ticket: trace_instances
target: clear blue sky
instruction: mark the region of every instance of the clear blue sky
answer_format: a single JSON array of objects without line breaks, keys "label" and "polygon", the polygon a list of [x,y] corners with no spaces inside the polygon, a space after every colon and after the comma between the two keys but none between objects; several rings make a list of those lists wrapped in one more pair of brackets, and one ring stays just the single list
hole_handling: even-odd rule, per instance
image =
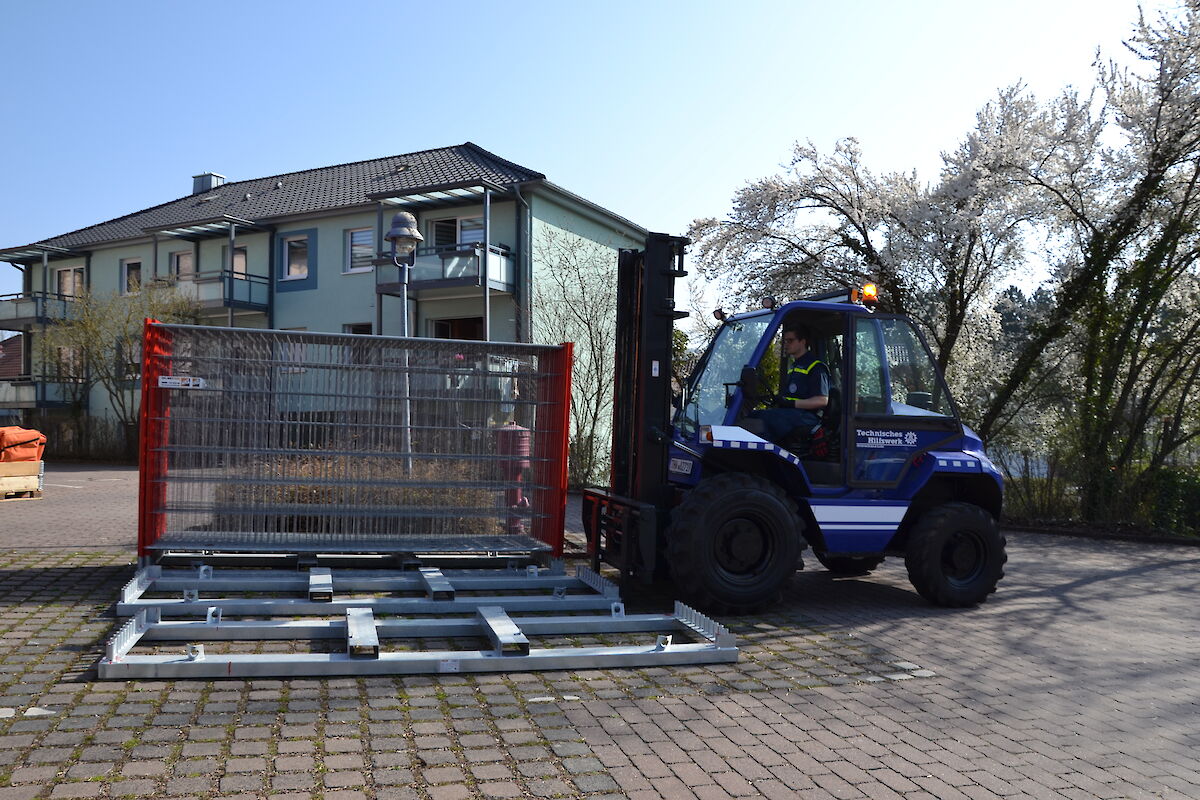
[{"label": "clear blue sky", "polygon": [[[874,170],[913,169],[932,178],[940,151],[951,148],[972,124],[974,112],[1001,86],[1022,79],[1043,96],[1070,84],[1089,85],[1096,46],[1115,56],[1138,11],[1131,0],[1007,0],[1003,3],[872,0],[560,2],[244,2],[86,2],[0,0],[0,30],[4,31],[3,125],[0,130],[0,248],[22,245],[186,195],[194,173],[213,170],[236,180],[471,141],[548,176],[550,180],[654,230],[681,234],[695,217],[724,214],[737,187],[779,170],[794,141],[810,139],[826,151],[839,136],[858,136]],[[0,294],[18,290],[17,270],[0,263]]]}]

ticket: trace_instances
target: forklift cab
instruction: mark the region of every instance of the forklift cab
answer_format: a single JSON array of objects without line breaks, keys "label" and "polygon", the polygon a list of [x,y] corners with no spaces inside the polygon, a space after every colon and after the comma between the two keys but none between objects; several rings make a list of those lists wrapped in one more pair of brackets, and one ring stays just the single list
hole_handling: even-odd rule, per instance
[{"label": "forklift cab", "polygon": [[872,313],[862,305],[816,301],[798,301],[779,307],[726,318],[693,375],[674,423],[681,440],[702,442],[704,428],[736,426],[749,433],[748,441],[762,440],[762,423],[752,413],[774,405],[789,363],[780,346],[780,331],[797,323],[813,332],[812,350],[830,371],[829,403],[823,411],[819,436],[826,441],[816,453],[803,435],[791,435],[775,444],[799,458],[810,487],[896,486],[918,454],[963,432],[948,391],[923,339],[909,320],[899,316]]}]

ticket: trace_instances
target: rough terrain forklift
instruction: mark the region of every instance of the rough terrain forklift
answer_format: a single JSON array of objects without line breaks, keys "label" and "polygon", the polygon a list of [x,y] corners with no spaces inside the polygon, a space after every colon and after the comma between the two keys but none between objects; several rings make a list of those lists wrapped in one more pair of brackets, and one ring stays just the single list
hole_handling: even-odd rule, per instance
[{"label": "rough terrain forklift", "polygon": [[[672,322],[687,315],[674,309],[674,279],[682,276],[685,239],[651,233],[644,250],[623,250],[618,263],[617,350],[611,488],[584,493],[583,519],[595,568],[604,562],[620,569],[623,580],[670,577],[681,600],[714,613],[749,613],[773,604],[809,546],[822,566],[839,575],[867,575],[888,556],[903,556],[911,584],[930,602],[952,608],[984,602],[1003,575],[1005,543],[997,528],[1003,493],[1001,474],[985,454],[981,439],[961,422],[956,406],[919,330],[903,316],[879,313],[852,292],[780,304],[767,301],[762,309],[725,317],[680,393],[671,391]],[[830,371],[830,395],[819,426],[793,431],[780,441],[768,441],[752,411],[771,404],[780,392],[779,376],[787,371],[776,342],[780,331],[797,323],[811,331],[810,347]]]}]

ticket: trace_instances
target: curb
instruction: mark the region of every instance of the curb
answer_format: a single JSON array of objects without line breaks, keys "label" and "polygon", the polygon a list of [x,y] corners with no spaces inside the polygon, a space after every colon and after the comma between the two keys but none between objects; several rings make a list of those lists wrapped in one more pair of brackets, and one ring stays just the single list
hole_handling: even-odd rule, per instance
[{"label": "curb", "polygon": [[1116,541],[1163,545],[1169,545],[1189,547],[1200,547],[1200,538],[1186,537],[1154,536],[1143,536],[1131,534],[1114,533],[1097,531],[1093,532],[1059,528],[1039,528],[1016,525],[1001,525],[1001,529],[1017,532],[1037,534],[1042,534],[1109,541]]}]

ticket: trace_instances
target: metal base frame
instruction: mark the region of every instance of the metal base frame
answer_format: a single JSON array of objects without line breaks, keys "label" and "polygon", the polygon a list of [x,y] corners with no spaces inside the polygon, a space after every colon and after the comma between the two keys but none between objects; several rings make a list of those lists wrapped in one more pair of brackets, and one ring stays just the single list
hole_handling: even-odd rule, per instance
[{"label": "metal base frame", "polygon": [[[223,622],[220,607],[206,607],[206,621],[163,621],[159,608],[141,608],[111,638],[97,668],[101,680],[329,676],[339,676],[524,671],[548,669],[582,669],[735,662],[739,655],[733,636],[723,625],[677,602],[672,615],[625,615],[622,603],[612,603],[608,616],[511,617],[499,606],[479,606],[473,618],[376,620],[370,608],[347,608],[344,619]],[[230,640],[294,640],[299,639],[344,639],[346,652],[335,653],[207,655],[199,641]],[[651,632],[668,631],[645,645],[529,648],[528,635]],[[407,637],[450,637],[479,635],[491,641],[491,650],[380,652],[379,639]],[[130,655],[130,650],[141,643],[188,642],[184,655]],[[674,643],[676,632],[698,640],[693,643]]]},{"label": "metal base frame", "polygon": [[[116,609],[117,616],[130,616],[145,608],[157,608],[175,616],[208,616],[212,607],[225,614],[265,616],[323,615],[353,608],[368,608],[379,614],[436,614],[472,612],[481,607],[497,606],[516,611],[586,611],[608,609],[619,597],[619,588],[587,567],[577,567],[574,576],[567,575],[562,560],[555,560],[546,568],[535,565],[501,570],[443,569],[430,566],[408,571],[335,569],[315,566],[306,571],[219,569],[200,563],[189,569],[165,569],[159,565],[144,565],[123,588]],[[410,597],[338,597],[352,593],[415,593]],[[147,592],[179,592],[175,598],[146,597]],[[292,597],[261,597],[263,593],[299,595]],[[243,597],[214,596],[226,592],[241,592]]]}]

